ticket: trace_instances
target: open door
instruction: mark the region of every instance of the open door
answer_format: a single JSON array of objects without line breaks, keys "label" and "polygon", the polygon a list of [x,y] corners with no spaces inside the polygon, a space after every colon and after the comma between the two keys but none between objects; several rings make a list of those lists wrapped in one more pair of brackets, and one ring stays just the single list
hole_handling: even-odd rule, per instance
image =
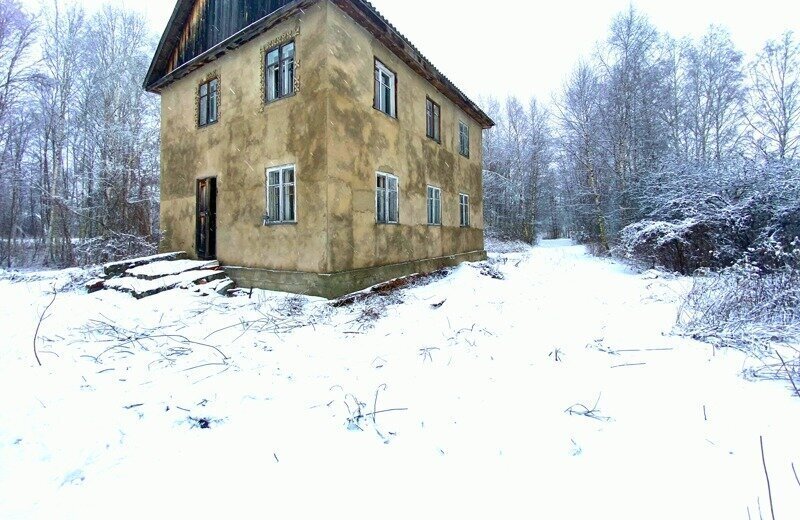
[{"label": "open door", "polygon": [[212,260],[216,258],[216,207],[217,187],[215,178],[197,180],[197,227],[196,246],[198,258],[204,260]]}]

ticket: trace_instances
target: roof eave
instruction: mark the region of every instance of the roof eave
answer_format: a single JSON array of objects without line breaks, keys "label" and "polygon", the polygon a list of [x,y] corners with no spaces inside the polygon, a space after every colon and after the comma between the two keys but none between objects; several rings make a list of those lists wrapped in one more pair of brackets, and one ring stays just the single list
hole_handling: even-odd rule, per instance
[{"label": "roof eave", "polygon": [[[159,73],[159,67],[164,67],[170,57],[168,43],[173,39],[178,39],[193,4],[192,0],[180,0],[176,5],[167,27],[162,37],[144,82],[144,90],[153,93],[160,93],[162,89],[207,63],[211,62],[260,35],[300,10],[320,0],[298,0],[287,5],[248,26],[212,48],[172,71],[156,79]],[[366,0],[330,0],[344,11],[394,53],[412,69],[428,81],[485,129],[494,128],[495,122],[448,79],[404,36]]]},{"label": "roof eave", "polygon": [[330,0],[363,27],[407,64],[411,69],[418,73],[458,106],[485,129],[489,129],[495,126],[494,122],[477,104],[472,101],[443,74],[402,34],[367,0]]},{"label": "roof eave", "polygon": [[158,94],[162,89],[200,67],[217,59],[228,52],[241,46],[255,38],[294,15],[299,11],[319,1],[320,0],[298,0],[286,5],[265,17],[258,20],[211,48],[158,79],[154,80],[149,73],[144,86],[146,91]]}]

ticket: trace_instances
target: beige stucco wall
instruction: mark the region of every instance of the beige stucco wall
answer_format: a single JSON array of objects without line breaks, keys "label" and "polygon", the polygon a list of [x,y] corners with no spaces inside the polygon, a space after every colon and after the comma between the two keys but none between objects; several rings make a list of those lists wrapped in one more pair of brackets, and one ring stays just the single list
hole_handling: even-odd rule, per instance
[{"label": "beige stucco wall", "polygon": [[[183,250],[195,255],[195,179],[216,176],[218,184],[217,223],[217,256],[223,265],[322,273],[331,273],[484,250],[481,166],[481,128],[456,106],[415,73],[330,2],[323,1],[267,33],[167,87],[162,93],[162,137],[161,224],[164,235],[161,250]],[[269,42],[296,29],[299,90],[295,96],[267,105],[263,104],[261,51]],[[265,198],[264,175],[267,167],[296,164],[298,224],[264,227]],[[400,225],[384,225],[375,223],[375,177],[377,170],[395,174],[400,180]],[[398,74],[398,119],[393,119],[373,109],[373,84],[375,56]],[[196,89],[212,72],[220,75],[221,97],[219,123],[198,130],[196,122]],[[428,95],[442,107],[442,145],[425,137],[425,100]],[[427,227],[426,190],[428,184],[442,188],[443,227]],[[470,124],[471,158],[458,155],[458,121]],[[459,228],[459,193],[470,194],[472,228]]]},{"label": "beige stucco wall", "polygon": [[[330,5],[328,19],[329,33],[331,90],[329,112],[331,131],[328,136],[329,198],[329,269],[333,272],[483,250],[482,163],[482,129],[454,104],[334,5]],[[377,170],[398,176],[400,184],[400,225],[377,224],[375,214],[375,187]],[[398,76],[397,119],[392,118],[374,109],[374,61],[376,57]],[[442,227],[427,226],[427,185],[442,188]],[[441,144],[426,137],[426,96],[441,106]],[[458,152],[458,121],[470,124],[470,159],[464,158]],[[460,229],[459,193],[470,194],[472,228]]]},{"label": "beige stucco wall", "polygon": [[[217,214],[217,256],[223,265],[315,272],[327,270],[327,217],[325,193],[327,182],[326,148],[327,144],[326,92],[328,88],[325,45],[327,4],[322,2],[239,48],[167,87],[162,93],[162,152],[161,207],[162,251],[184,250],[195,256],[195,185],[198,178],[216,177],[218,185]],[[262,87],[262,50],[274,40],[298,30],[296,59],[299,90],[294,96],[265,105]],[[295,163],[297,179],[297,225],[264,226],[265,202],[265,172],[266,168]],[[219,122],[203,128],[197,128],[196,90],[210,74],[218,74],[221,86]]]}]

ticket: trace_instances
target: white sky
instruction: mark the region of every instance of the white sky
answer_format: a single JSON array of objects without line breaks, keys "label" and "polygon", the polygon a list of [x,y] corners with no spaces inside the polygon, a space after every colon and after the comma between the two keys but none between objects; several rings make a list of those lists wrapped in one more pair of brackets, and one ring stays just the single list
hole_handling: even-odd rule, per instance
[{"label": "white sky", "polygon": [[[558,89],[579,58],[592,52],[596,42],[605,38],[612,17],[629,6],[631,0],[554,0],[546,1],[494,0],[482,3],[459,0],[371,0],[373,4],[443,72],[471,97],[492,94],[498,97],[514,94],[524,98],[535,95],[545,101]],[[648,16],[658,29],[677,37],[701,35],[711,23],[728,27],[738,47],[749,56],[755,54],[767,39],[776,38],[787,29],[800,30],[800,1],[790,0],[634,0],[633,4]],[[155,31],[162,32],[175,5],[175,0],[107,0],[111,2],[143,10],[151,20]],[[106,0],[77,0],[91,10],[103,4]],[[40,0],[22,0],[29,5],[36,5]]]}]

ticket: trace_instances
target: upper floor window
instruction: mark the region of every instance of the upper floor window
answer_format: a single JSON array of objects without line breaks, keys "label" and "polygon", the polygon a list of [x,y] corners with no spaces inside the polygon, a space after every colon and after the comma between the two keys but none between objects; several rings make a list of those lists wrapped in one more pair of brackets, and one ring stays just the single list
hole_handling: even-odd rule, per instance
[{"label": "upper floor window", "polygon": [[264,219],[265,224],[286,223],[292,223],[296,222],[296,188],[295,167],[292,165],[269,169],[266,175],[267,212]]},{"label": "upper floor window", "polygon": [[441,216],[442,212],[441,201],[441,189],[436,187],[428,186],[427,191],[428,225],[441,225],[442,221]]},{"label": "upper floor window", "polygon": [[218,118],[219,80],[216,77],[200,85],[199,90],[199,97],[198,124],[201,127],[217,122]]},{"label": "upper floor window", "polygon": [[267,103],[294,94],[295,58],[295,42],[290,42],[270,50],[266,54],[266,93]]},{"label": "upper floor window", "polygon": [[470,141],[469,126],[463,122],[459,122],[459,151],[462,156],[469,158],[470,154]]},{"label": "upper floor window", "polygon": [[470,227],[470,205],[469,196],[465,194],[460,194],[460,223],[461,227]]},{"label": "upper floor window", "polygon": [[397,177],[389,174],[378,172],[377,177],[376,202],[376,219],[378,223],[395,224],[399,222],[399,183]]},{"label": "upper floor window", "polygon": [[391,71],[377,59],[375,61],[375,101],[374,107],[384,113],[392,117],[396,117],[396,105],[397,81],[395,73]]},{"label": "upper floor window", "polygon": [[441,142],[441,107],[429,98],[426,98],[426,133],[428,137],[438,142]]}]

